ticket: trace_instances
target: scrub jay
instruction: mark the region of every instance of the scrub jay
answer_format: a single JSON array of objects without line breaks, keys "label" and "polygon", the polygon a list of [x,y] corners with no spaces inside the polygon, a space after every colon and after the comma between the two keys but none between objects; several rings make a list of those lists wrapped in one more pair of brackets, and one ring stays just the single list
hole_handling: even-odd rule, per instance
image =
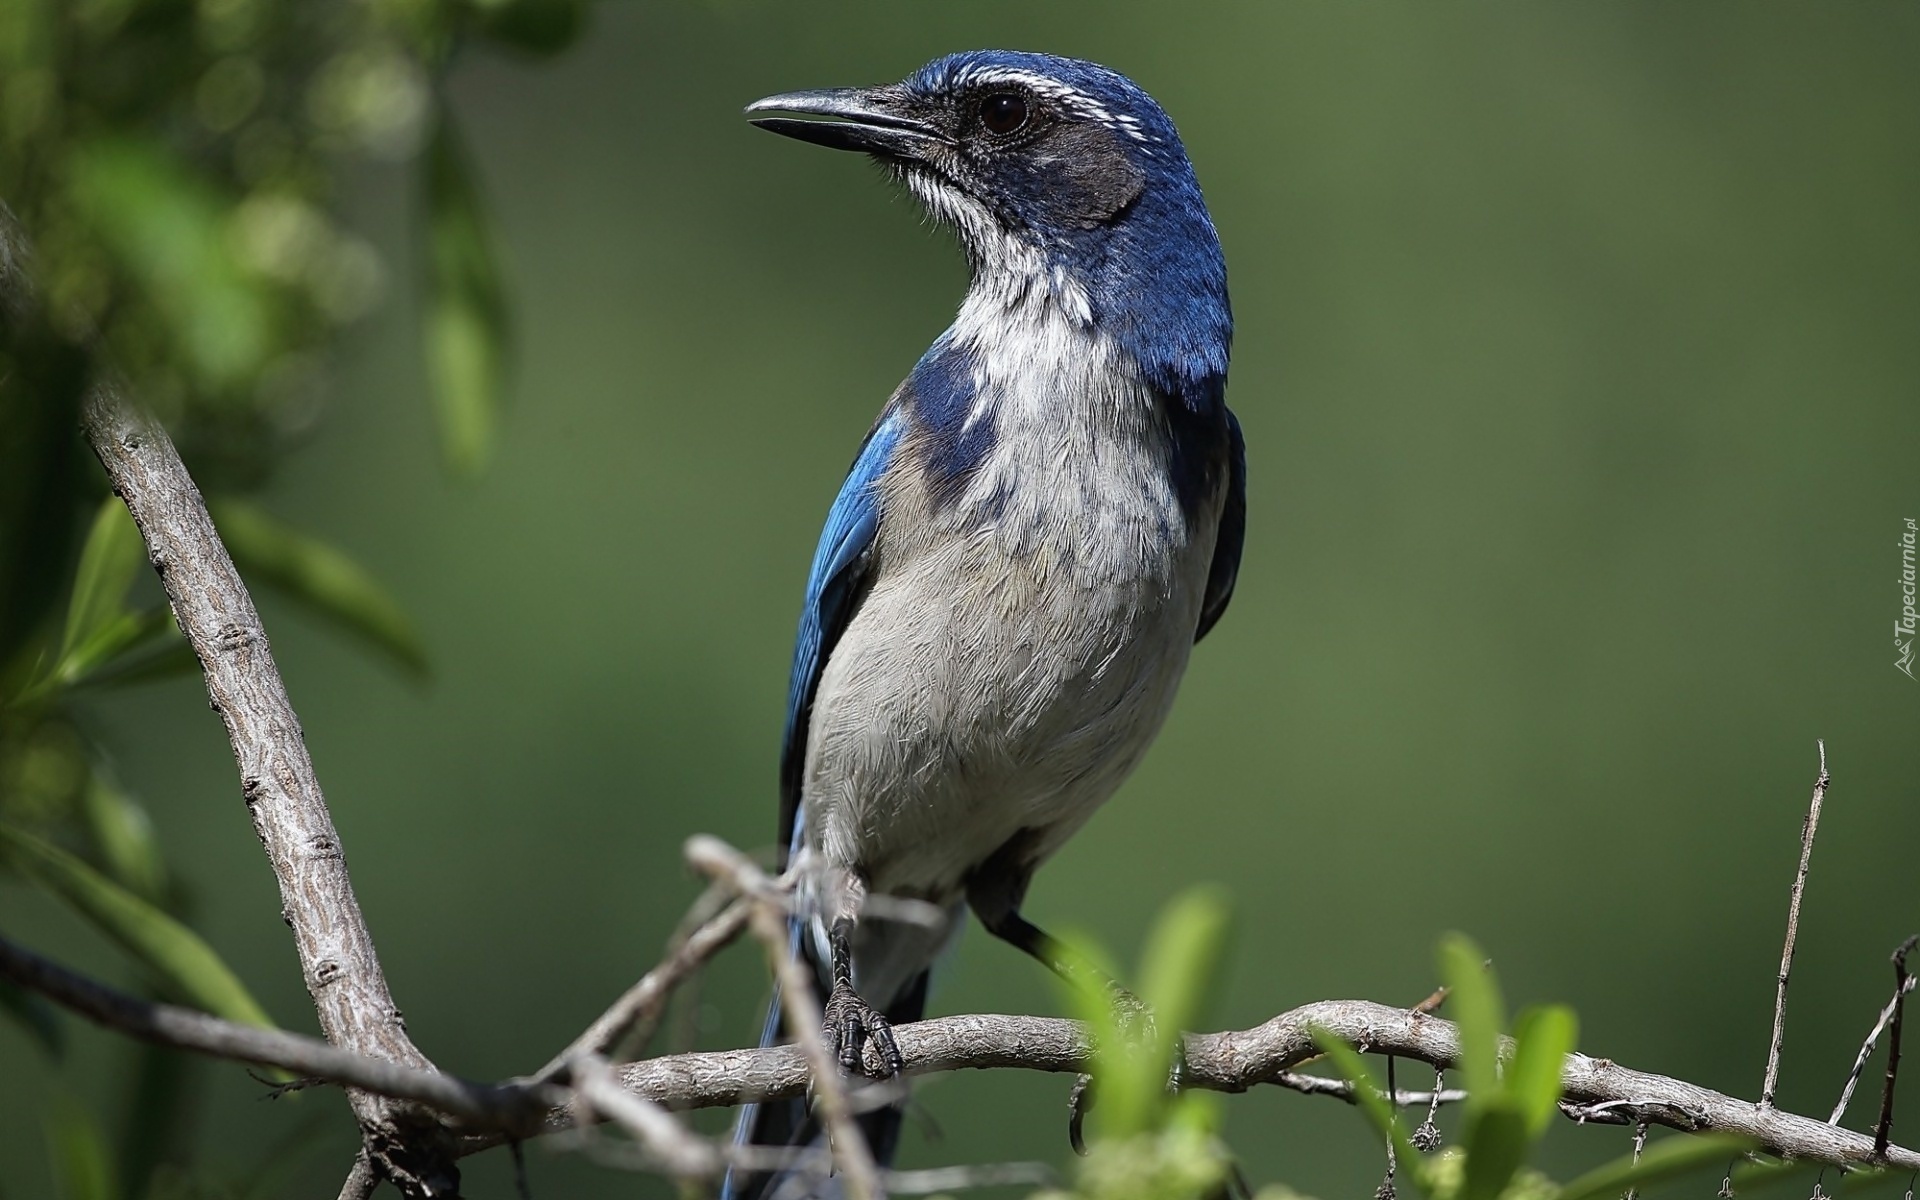
[{"label": "scrub jay", "polygon": [[[896,85],[776,94],[747,107],[758,127],[814,144],[870,154],[959,236],[972,280],[955,322],[935,340],[880,413],[829,511],[807,582],[792,670],[780,772],[779,846],[804,869],[793,940],[824,990],[827,1041],[844,1070],[860,1072],[868,1044],[889,1076],[902,1066],[889,1026],[921,1017],[932,965],[949,933],[861,914],[869,893],[915,898],[946,910],[955,929],[969,905],[987,930],[1071,978],[1077,964],[1019,912],[1032,872],[1088,819],[1139,762],[1167,715],[1193,645],[1217,623],[1233,592],[1245,529],[1244,440],[1224,398],[1232,326],[1223,258],[1193,170],[1170,118],[1137,84],[1098,64],[1033,53],[980,50],[941,58]],[[754,1104],[742,1115],[739,1138],[760,1145],[808,1144],[820,1136],[801,1100]],[[776,1176],[735,1172],[726,1191],[736,1199],[799,1194]],[[891,1107],[862,1118],[883,1162],[897,1140],[901,1111]]]}]

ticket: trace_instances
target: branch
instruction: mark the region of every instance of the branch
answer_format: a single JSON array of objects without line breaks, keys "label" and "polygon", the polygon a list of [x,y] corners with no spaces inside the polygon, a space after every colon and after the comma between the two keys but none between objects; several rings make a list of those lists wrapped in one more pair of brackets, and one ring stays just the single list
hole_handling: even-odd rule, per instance
[{"label": "branch", "polygon": [[[410,1041],[385,979],[349,880],[339,839],[324,800],[301,731],[246,587],[214,528],[202,497],[166,432],[153,418],[122,397],[112,382],[95,381],[81,408],[87,438],[139,529],[176,619],[202,666],[212,706],[221,716],[241,775],[242,794],[277,877],[284,918],[293,931],[305,979],[325,1035],[336,1046],[398,1065],[430,1072],[432,1064]],[[456,1195],[459,1181],[453,1143],[432,1111],[374,1092],[348,1094],[374,1168],[410,1196]],[[0,203],[0,309],[15,319],[37,303],[27,269],[31,245],[12,212]]]},{"label": "branch", "polygon": [[[551,1133],[574,1125],[565,1107],[549,1105],[553,1087],[519,1082],[487,1087],[340,1051],[310,1037],[243,1026],[169,1006],[149,1004],[46,963],[0,939],[0,974],[110,1027],[199,1053],[295,1070],[361,1089],[437,1105],[462,1119],[448,1128],[469,1135],[460,1150],[469,1154],[526,1131],[526,1103],[541,1104],[540,1130]],[[1564,1110],[1580,1121],[1657,1124],[1686,1132],[1723,1131],[1748,1136],[1766,1151],[1794,1159],[1838,1165],[1881,1164],[1920,1171],[1920,1152],[1892,1145],[1876,1160],[1873,1137],[1735,1098],[1676,1079],[1631,1070],[1606,1060],[1574,1053],[1563,1067]],[[1440,1018],[1366,1001],[1338,1000],[1306,1004],[1250,1030],[1185,1036],[1186,1086],[1235,1093],[1272,1082],[1318,1052],[1310,1030],[1317,1027],[1367,1050],[1420,1061],[1442,1070],[1454,1069],[1461,1056],[1457,1026]],[[1091,1065],[1091,1045],[1084,1025],[1064,1018],[968,1014],[896,1026],[896,1043],[910,1075],[965,1069],[1021,1069],[1078,1075]],[[675,1111],[803,1095],[809,1075],[804,1051],[793,1046],[671,1055],[613,1068],[623,1090]],[[298,1044],[299,1055],[278,1051]]]},{"label": "branch", "polygon": [[636,1025],[654,1019],[677,985],[744,931],[753,907],[749,901],[735,900],[712,919],[695,927],[686,937],[671,949],[667,958],[638,981],[580,1035],[536,1074],[536,1079],[551,1080],[560,1076],[575,1059],[609,1054]]},{"label": "branch", "polygon": [[1891,958],[1896,978],[1892,1020],[1890,1025],[1889,1054],[1884,1080],[1881,1109],[1874,1132],[1874,1155],[1881,1158],[1888,1151],[1897,1078],[1901,1055],[1901,1043],[1905,995],[1912,987],[1915,978],[1908,973],[1906,963],[1908,955],[1920,942],[1920,935],[1914,935],[1905,940],[1895,951]]},{"label": "branch", "polygon": [[380,1097],[408,1101],[485,1127],[532,1132],[539,1129],[557,1096],[523,1087],[476,1084],[430,1069],[425,1070],[362,1055],[306,1035],[236,1023],[181,1007],[151,1002],[117,990],[54,963],[0,937],[0,974],[103,1026],[147,1042],[229,1060],[285,1069],[301,1076],[346,1084]]},{"label": "branch", "polygon": [[[283,917],[292,930],[307,987],[328,1041],[360,1054],[424,1072],[432,1065],[412,1043],[390,992],[351,885],[340,842],[262,626],[243,582],[215,531],[201,496],[166,433],[151,417],[122,401],[110,386],[99,386],[82,409],[86,432],[115,489],[134,517],[172,606],[175,619],[200,660],[212,706],[221,715],[240,772],[243,797],[278,881]],[[378,1170],[409,1196],[453,1195],[459,1190],[454,1145],[431,1113],[376,1093],[349,1091],[349,1100]]]},{"label": "branch", "polygon": [[[737,850],[716,838],[701,836],[689,840],[685,851],[688,861],[717,882],[727,883],[751,906],[749,926],[763,946],[775,979],[786,1024],[814,1086],[815,1100],[851,1200],[884,1200],[879,1169],[862,1130],[854,1119],[846,1083],[822,1036],[824,1020],[812,973],[789,949],[785,899],[763,872]],[[891,1074],[886,1064],[877,1064],[867,1073],[876,1078]]]},{"label": "branch", "polygon": [[1823,740],[1818,742],[1820,763],[1807,816],[1803,824],[1801,852],[1796,875],[1791,889],[1786,935],[1778,975],[1771,1036],[1760,1103],[1761,1107],[1771,1107],[1777,1091],[1780,1059],[1784,1035],[1784,1012],[1795,948],[1800,910],[1823,801],[1830,782]]}]

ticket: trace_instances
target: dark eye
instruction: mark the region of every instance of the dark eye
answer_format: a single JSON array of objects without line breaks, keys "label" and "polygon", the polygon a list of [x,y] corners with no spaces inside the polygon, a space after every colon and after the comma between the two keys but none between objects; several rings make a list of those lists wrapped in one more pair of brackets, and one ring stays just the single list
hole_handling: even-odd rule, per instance
[{"label": "dark eye", "polygon": [[1025,125],[1028,119],[1028,103],[1022,96],[1011,94],[998,94],[987,97],[980,103],[980,119],[984,127],[990,132],[997,135],[1011,134]]}]

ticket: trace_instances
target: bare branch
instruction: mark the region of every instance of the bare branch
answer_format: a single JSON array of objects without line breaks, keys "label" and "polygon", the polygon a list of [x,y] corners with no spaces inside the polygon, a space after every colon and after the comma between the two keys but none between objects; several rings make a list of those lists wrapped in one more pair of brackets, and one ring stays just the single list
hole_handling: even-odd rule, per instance
[{"label": "bare branch", "polygon": [[1912,990],[1917,982],[1915,977],[1908,975],[1896,990],[1895,994],[1882,1009],[1864,1041],[1848,1076],[1841,1095],[1828,1119],[1829,1124],[1838,1124],[1849,1106],[1867,1062],[1880,1037],[1892,1020],[1903,996]]},{"label": "bare branch", "polygon": [[1892,960],[1896,981],[1889,1041],[1889,1055],[1884,1081],[1881,1109],[1874,1133],[1874,1155],[1877,1160],[1885,1155],[1889,1146],[1896,1083],[1901,1054],[1901,1042],[1905,997],[1914,980],[1906,968],[1907,955],[1920,943],[1920,934],[1906,939],[1893,953]]},{"label": "bare branch", "polygon": [[606,1055],[639,1023],[655,1019],[676,986],[707,960],[733,941],[747,925],[753,903],[736,899],[709,921],[698,927],[658,965],[644,975],[600,1017],[534,1076],[543,1082],[558,1077],[572,1060],[585,1055]]},{"label": "bare branch", "polygon": [[[1308,1095],[1320,1095],[1338,1099],[1349,1104],[1354,1103],[1354,1087],[1350,1081],[1293,1071],[1280,1071],[1264,1082]],[[1466,1091],[1459,1089],[1445,1089],[1438,1091],[1418,1091],[1396,1090],[1389,1101],[1397,1107],[1429,1106],[1429,1120],[1439,1104],[1458,1103],[1466,1100]]]},{"label": "bare branch", "polygon": [[593,1054],[572,1060],[568,1069],[572,1077],[580,1124],[587,1125],[598,1115],[630,1132],[657,1166],[672,1177],[692,1181],[710,1181],[718,1178],[726,1164],[718,1148],[685,1128],[662,1106],[623,1089],[605,1059]]},{"label": "bare branch", "polygon": [[545,1090],[475,1084],[431,1069],[423,1070],[352,1052],[309,1036],[231,1022],[188,1009],[146,1001],[90,980],[0,937],[0,974],[98,1023],[150,1043],[188,1050],[220,1058],[282,1068],[296,1073],[344,1083],[379,1096],[416,1102],[444,1114],[492,1127],[537,1131],[556,1097]]},{"label": "bare branch", "polygon": [[357,1152],[349,1175],[342,1185],[338,1200],[368,1200],[378,1188],[380,1178],[364,1145]]},{"label": "bare branch", "polygon": [[1803,825],[1801,853],[1795,878],[1791,891],[1786,936],[1778,975],[1772,1030],[1760,1103],[1761,1107],[1772,1107],[1777,1090],[1780,1058],[1784,1035],[1784,1016],[1787,992],[1797,937],[1799,914],[1823,801],[1830,779],[1827,769],[1824,744],[1823,740],[1817,742],[1820,763],[1807,816]]},{"label": "bare branch", "polygon": [[[686,859],[714,880],[729,882],[752,906],[749,925],[764,947],[779,992],[788,1031],[798,1045],[808,1067],[817,1104],[853,1200],[883,1199],[879,1168],[854,1117],[840,1069],[827,1050],[822,1033],[824,1021],[813,978],[789,950],[785,903],[771,882],[745,855],[715,838],[696,835],[686,844]],[[872,1072],[876,1076],[886,1074],[883,1068]]]},{"label": "bare branch", "polygon": [[[220,1057],[280,1067],[439,1107],[461,1119],[449,1126],[456,1132],[523,1125],[528,1102],[552,1106],[565,1089],[516,1083],[491,1088],[346,1053],[309,1037],[242,1026],[183,1009],[150,1004],[70,973],[0,940],[0,975],[133,1036]],[[1889,1144],[1876,1160],[1873,1138],[1805,1117],[1763,1107],[1676,1079],[1631,1070],[1607,1060],[1574,1053],[1563,1068],[1565,1110],[1577,1119],[1623,1124],[1643,1121],[1688,1132],[1716,1130],[1746,1135],[1771,1154],[1844,1166],[1878,1161],[1903,1170],[1920,1170],[1920,1152]],[[1305,1004],[1250,1030],[1186,1036],[1184,1086],[1234,1093],[1272,1082],[1318,1052],[1310,1030],[1317,1027],[1370,1051],[1413,1059],[1441,1070],[1453,1070],[1460,1056],[1457,1026],[1442,1019],[1366,1001],[1340,1000]],[[1022,1069],[1078,1075],[1093,1060],[1088,1035],[1079,1021],[1031,1016],[969,1015],[933,1019],[895,1027],[896,1043],[910,1075],[967,1069]],[[670,1109],[728,1106],[751,1100],[803,1095],[810,1077],[805,1052],[790,1046],[672,1055],[613,1068],[623,1090]],[[550,1133],[573,1125],[565,1107],[545,1108],[540,1129]],[[465,1138],[460,1151],[472,1153],[505,1140],[496,1133]]]},{"label": "bare branch", "polygon": [[[409,1040],[348,877],[344,855],[295,715],[249,592],[221,542],[197,488],[163,428],[104,384],[93,390],[82,410],[86,432],[118,495],[127,503],[170,601],[175,620],[200,660],[212,706],[224,723],[240,773],[243,797],[279,884],[283,917],[292,929],[306,984],[328,1041],[361,1054],[424,1071],[433,1065]],[[433,1115],[376,1093],[348,1092],[377,1169],[410,1196],[452,1195],[459,1191],[455,1147]]]}]

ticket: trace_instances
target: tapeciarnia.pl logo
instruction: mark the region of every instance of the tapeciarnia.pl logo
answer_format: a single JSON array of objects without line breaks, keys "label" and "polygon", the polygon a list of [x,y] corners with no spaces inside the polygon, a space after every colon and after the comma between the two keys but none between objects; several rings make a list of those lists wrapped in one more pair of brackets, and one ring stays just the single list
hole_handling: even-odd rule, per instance
[{"label": "tapeciarnia.pl logo", "polygon": [[1901,540],[1902,567],[1899,579],[1903,602],[1900,616],[1895,623],[1896,668],[1914,679],[1916,623],[1920,619],[1916,613],[1916,539],[1917,531],[1915,518],[1907,518]]}]

